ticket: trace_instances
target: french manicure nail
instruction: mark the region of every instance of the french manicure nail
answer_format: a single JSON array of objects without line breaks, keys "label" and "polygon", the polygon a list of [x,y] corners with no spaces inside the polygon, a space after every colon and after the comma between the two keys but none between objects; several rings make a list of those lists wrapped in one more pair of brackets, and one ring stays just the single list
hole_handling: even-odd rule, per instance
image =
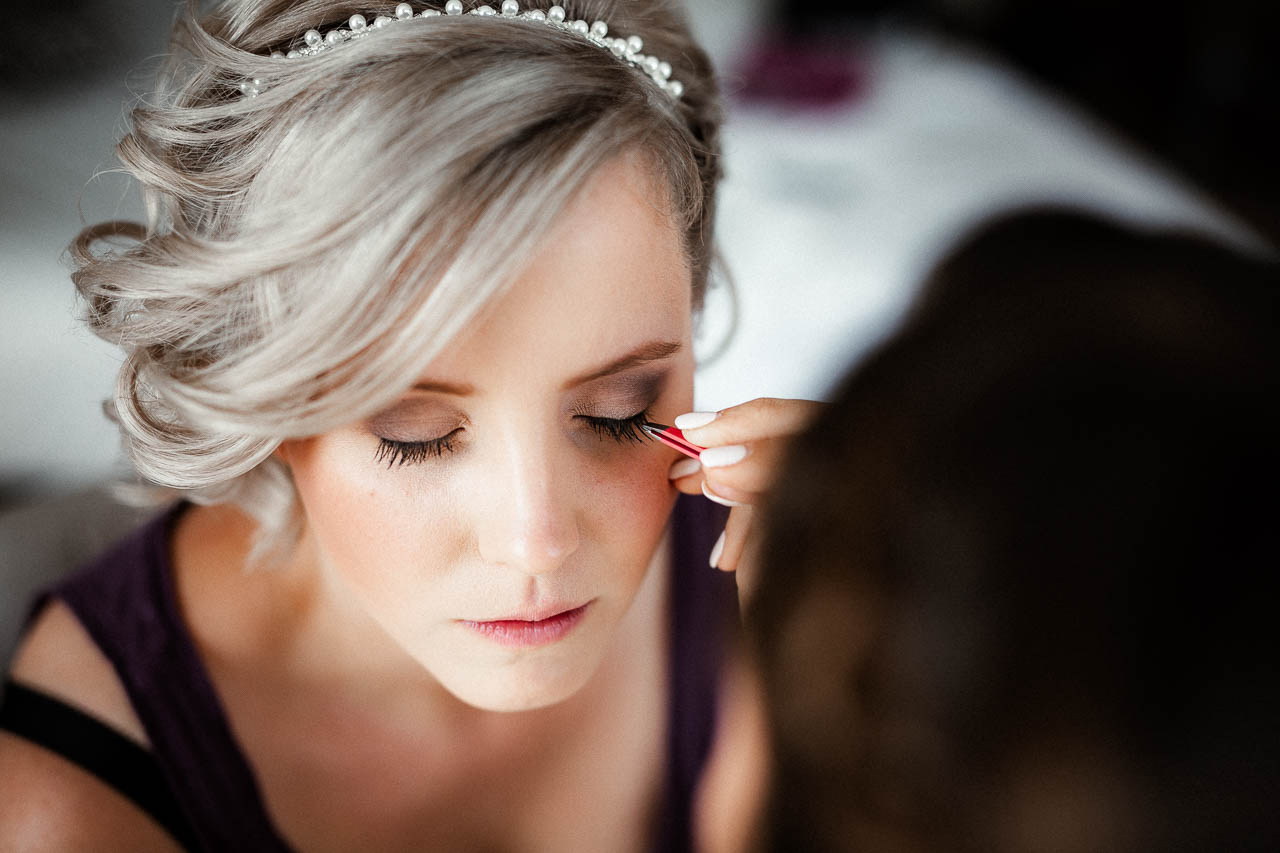
[{"label": "french manicure nail", "polygon": [[748,450],[745,445],[725,445],[705,449],[701,452],[699,461],[704,468],[724,467],[735,464],[746,457]]},{"label": "french manicure nail", "polygon": [[675,462],[669,470],[669,479],[673,480],[688,476],[701,471],[701,462],[697,459],[685,457]]},{"label": "french manicure nail", "polygon": [[711,492],[705,480],[701,483],[701,489],[705,497],[714,502],[725,506],[732,507],[746,506],[746,504],[730,500]]},{"label": "french manicure nail", "polygon": [[709,563],[712,568],[718,568],[718,564],[724,547],[726,534],[723,530],[716,541],[710,554]]},{"label": "french manicure nail", "polygon": [[692,412],[679,415],[675,418],[674,423],[675,427],[682,430],[693,429],[704,426],[715,420],[718,415],[718,412]]}]

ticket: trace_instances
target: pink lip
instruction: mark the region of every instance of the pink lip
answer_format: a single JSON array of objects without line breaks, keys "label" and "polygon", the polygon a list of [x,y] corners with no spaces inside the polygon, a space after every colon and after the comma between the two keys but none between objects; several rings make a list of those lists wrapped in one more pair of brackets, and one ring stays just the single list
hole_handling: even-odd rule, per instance
[{"label": "pink lip", "polygon": [[501,645],[515,647],[530,647],[548,644],[563,638],[580,622],[590,603],[566,610],[537,619],[508,619],[488,621],[477,621],[461,620],[463,624]]}]

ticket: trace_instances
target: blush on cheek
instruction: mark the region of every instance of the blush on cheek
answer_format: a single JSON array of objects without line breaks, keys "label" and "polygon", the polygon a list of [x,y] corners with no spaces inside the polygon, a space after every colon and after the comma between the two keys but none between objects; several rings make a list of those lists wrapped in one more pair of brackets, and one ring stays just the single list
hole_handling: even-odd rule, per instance
[{"label": "blush on cheek", "polygon": [[[376,597],[395,594],[391,587],[423,576],[429,564],[447,564],[449,543],[455,539],[446,535],[449,504],[442,479],[423,476],[411,470],[390,471],[376,463],[361,442],[337,434],[304,441],[305,446],[289,456],[295,483],[306,513],[308,530],[326,563],[361,593]],[[422,542],[431,542],[437,551],[429,554],[423,551]]]},{"label": "blush on cheek", "polygon": [[677,494],[666,475],[670,464],[669,454],[659,448],[645,446],[620,455],[628,458],[596,473],[591,483],[591,501],[594,533],[604,542],[626,549],[625,562],[647,564],[666,524]]}]

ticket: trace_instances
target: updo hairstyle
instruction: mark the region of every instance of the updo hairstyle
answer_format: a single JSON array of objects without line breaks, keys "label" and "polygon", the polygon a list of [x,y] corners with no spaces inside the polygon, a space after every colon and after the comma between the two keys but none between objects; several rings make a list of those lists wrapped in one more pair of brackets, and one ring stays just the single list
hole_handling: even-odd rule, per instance
[{"label": "updo hairstyle", "polygon": [[[664,0],[561,0],[569,19],[605,20],[614,34],[642,36],[645,51],[670,62],[685,91],[676,101],[639,71],[579,35],[534,22],[467,15],[404,20],[313,57],[271,58],[271,52],[299,46],[307,29],[326,32],[355,15],[391,15],[394,3],[370,6],[366,0],[225,0],[203,16],[194,2],[178,17],[154,97],[134,110],[117,154],[144,190],[147,224],[111,222],[85,229],[70,247],[91,330],[125,351],[108,414],[118,422],[135,469],[145,482],[199,503],[234,502],[261,521],[264,539],[282,539],[299,529],[296,495],[286,468],[271,455],[283,439],[317,434],[366,416],[392,402],[481,308],[503,293],[592,172],[623,153],[642,158],[654,181],[654,198],[680,230],[693,277],[693,305],[700,310],[712,260],[715,195],[720,173],[720,102],[711,66],[678,8]],[[240,91],[246,80],[261,81],[255,98]]]}]

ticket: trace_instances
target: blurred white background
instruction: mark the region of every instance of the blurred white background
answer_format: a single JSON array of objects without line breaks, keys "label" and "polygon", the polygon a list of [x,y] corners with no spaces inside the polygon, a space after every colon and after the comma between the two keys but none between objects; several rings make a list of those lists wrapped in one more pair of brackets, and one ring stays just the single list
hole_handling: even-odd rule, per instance
[{"label": "blurred white background", "polygon": [[[727,351],[700,371],[698,406],[718,408],[760,395],[821,397],[847,365],[886,334],[909,301],[916,283],[952,240],[986,214],[1026,202],[1067,201],[1138,221],[1185,224],[1238,235],[1245,231],[1159,165],[1132,152],[1102,129],[995,61],[950,43],[902,30],[874,33],[859,48],[866,86],[846,103],[808,109],[744,99],[736,69],[757,39],[767,9],[763,0],[689,0],[695,26],[725,75],[732,108],[725,135],[727,173],[718,226],[724,254],[737,284],[739,322]],[[114,169],[113,148],[134,88],[144,89],[148,58],[163,49],[170,4],[129,0],[115,4],[109,56],[72,84],[20,83],[0,87],[0,455],[0,508],[79,489],[123,470],[114,430],[100,412],[119,361],[114,349],[80,329],[62,251],[83,222],[141,217],[137,197]],[[709,353],[724,337],[732,307],[722,289],[711,297],[699,347]]]}]

